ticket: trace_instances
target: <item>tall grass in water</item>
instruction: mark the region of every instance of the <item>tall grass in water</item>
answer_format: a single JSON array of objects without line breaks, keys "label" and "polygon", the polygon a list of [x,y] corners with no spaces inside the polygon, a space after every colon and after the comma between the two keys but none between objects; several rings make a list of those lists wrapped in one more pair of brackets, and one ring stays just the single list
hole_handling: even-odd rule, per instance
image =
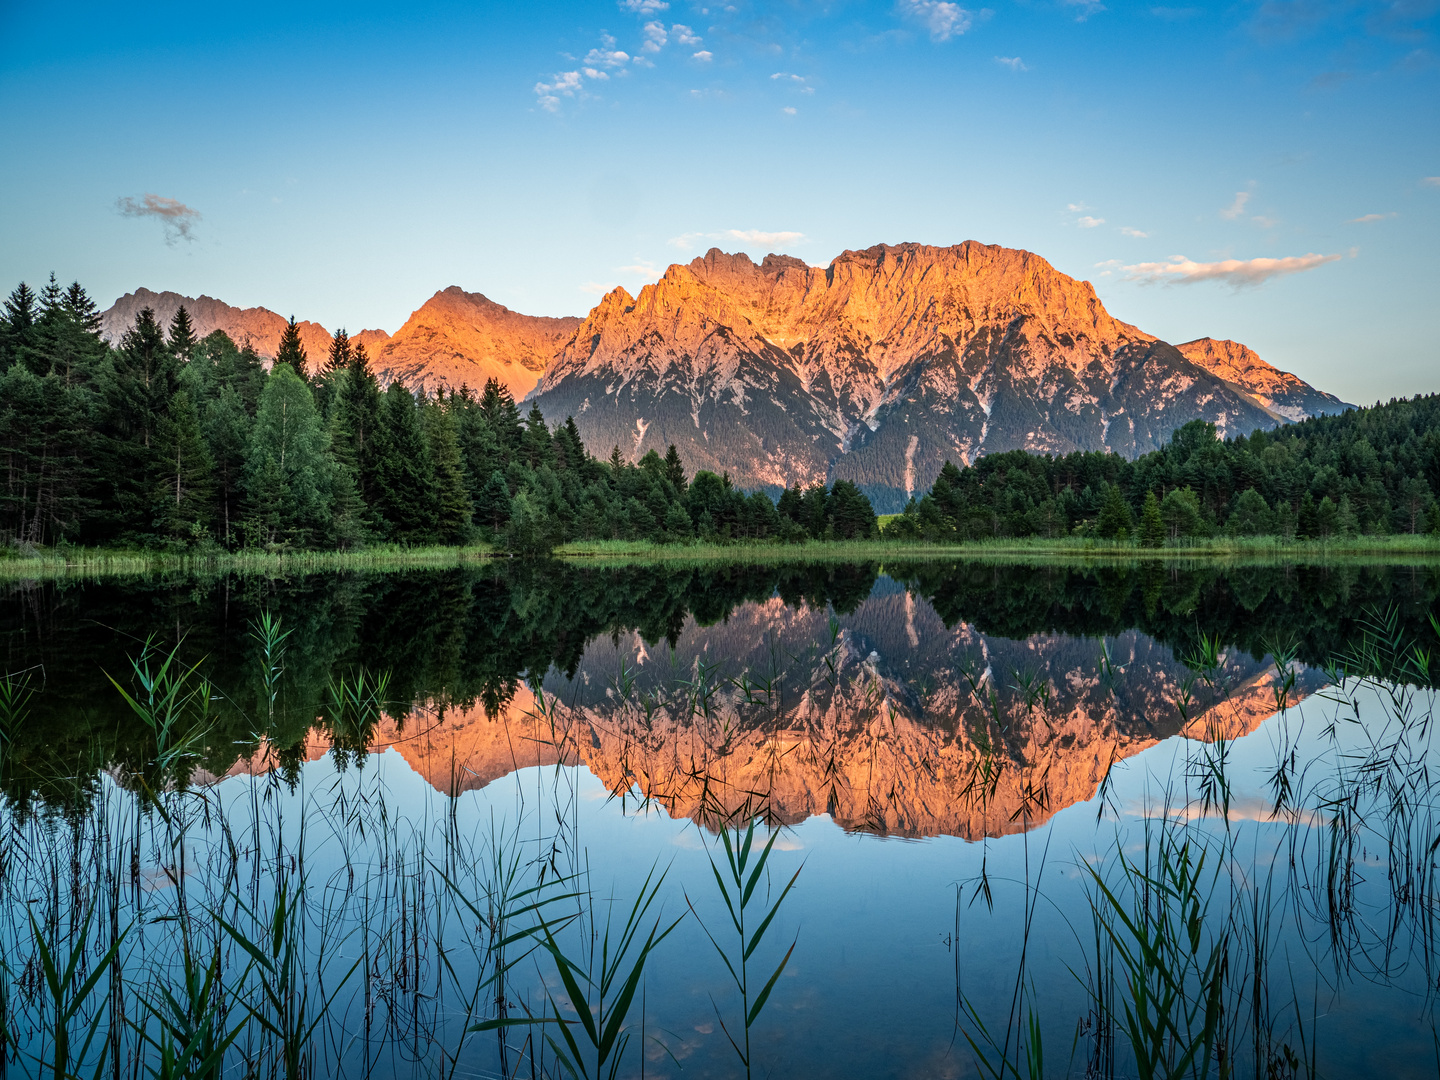
[{"label": "tall grass in water", "polygon": [[[1088,913],[1072,927],[1083,961],[1075,970],[1088,1002],[1065,1073],[1082,1067],[1086,1076],[1299,1078],[1326,1074],[1321,1014],[1340,992],[1409,980],[1430,1009],[1437,978],[1437,854],[1440,850],[1440,813],[1434,797],[1432,642],[1405,641],[1394,611],[1365,612],[1362,634],[1334,660],[1322,701],[1328,714],[1319,726],[1293,703],[1293,647],[1272,647],[1277,720],[1270,726],[1276,763],[1263,771],[1270,809],[1236,823],[1226,716],[1229,689],[1223,685],[1218,639],[1203,637],[1188,659],[1191,679],[1220,694],[1205,730],[1194,729],[1180,768],[1140,814],[1138,840],[1119,825],[1113,848],[1076,859],[1087,888]],[[993,1014],[967,1003],[961,1018],[978,1069],[990,1077],[1040,1076],[1039,1033],[1058,1018],[1012,1020],[1002,1036]],[[1017,985],[1023,981],[1031,924],[1026,920]],[[1192,729],[1185,688],[1182,684],[1181,720]]]}]

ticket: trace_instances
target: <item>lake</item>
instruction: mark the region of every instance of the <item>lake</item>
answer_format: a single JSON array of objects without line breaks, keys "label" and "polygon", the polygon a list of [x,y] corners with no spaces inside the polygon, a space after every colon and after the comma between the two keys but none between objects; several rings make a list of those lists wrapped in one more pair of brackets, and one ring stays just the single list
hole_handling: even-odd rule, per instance
[{"label": "lake", "polygon": [[1017,564],[954,562],[634,567],[512,562],[447,571],[6,582],[0,612],[0,1028],[7,1050],[0,1074],[232,1076],[1204,1076],[1433,1076],[1437,1067],[1437,760],[1431,723],[1440,668],[1440,567]]}]

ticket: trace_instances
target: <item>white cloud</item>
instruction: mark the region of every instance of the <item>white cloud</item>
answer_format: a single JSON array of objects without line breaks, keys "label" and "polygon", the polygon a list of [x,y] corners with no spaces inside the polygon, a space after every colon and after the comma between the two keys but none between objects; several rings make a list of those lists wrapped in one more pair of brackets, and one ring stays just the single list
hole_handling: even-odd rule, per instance
[{"label": "white cloud", "polygon": [[1095,228],[1105,223],[1105,219],[1086,215],[1079,218],[1077,222],[1078,226],[1082,228]]},{"label": "white cloud", "polygon": [[973,20],[970,12],[956,4],[945,0],[900,0],[899,7],[902,14],[926,27],[933,42],[942,42],[963,34],[971,27]]},{"label": "white cloud", "polygon": [[1084,21],[1091,15],[1107,10],[1105,5],[1097,0],[1062,0],[1063,6],[1079,9],[1075,21]]},{"label": "white cloud", "polygon": [[692,59],[702,62],[707,62],[713,59],[713,54],[707,50],[701,50],[692,54]]},{"label": "white cloud", "polygon": [[750,245],[782,245],[804,241],[804,234],[797,231],[767,231],[752,229],[743,230],[730,229],[717,232],[689,232],[668,240],[669,245],[685,250],[695,249],[700,241],[736,241]]},{"label": "white cloud", "polygon": [[1339,254],[1322,255],[1311,253],[1301,256],[1239,260],[1232,259],[1206,263],[1195,262],[1183,256],[1172,256],[1168,262],[1152,262],[1125,266],[1127,279],[1147,284],[1160,282],[1186,284],[1208,281],[1222,281],[1237,287],[1258,285],[1271,278],[1307,271],[1342,258]]},{"label": "white cloud", "polygon": [[630,60],[629,54],[615,48],[616,41],[613,36],[606,34],[601,38],[602,44],[600,48],[593,49],[585,56],[584,63],[593,67],[608,67],[613,68],[622,66]]},{"label": "white cloud", "polygon": [[1020,57],[1004,57],[996,55],[993,59],[998,63],[1009,68],[1018,73],[1030,70]]},{"label": "white cloud", "polygon": [[1081,212],[1089,209],[1088,205],[1081,202],[1067,204],[1067,210],[1071,212]]},{"label": "white cloud", "polygon": [[1421,183],[1425,186],[1440,187],[1440,176],[1424,177]]},{"label": "white cloud", "polygon": [[616,267],[615,272],[619,274],[642,277],[651,280],[658,280],[663,271],[649,260],[637,259],[635,263],[631,265]]},{"label": "white cloud", "polygon": [[1148,233],[1135,228],[1126,226],[1119,229],[1123,235],[1134,238],[1148,238]]},{"label": "white cloud", "polygon": [[657,52],[667,43],[668,37],[663,23],[656,21],[652,21],[645,24],[642,31],[646,39],[641,47],[643,51],[652,53]]},{"label": "white cloud", "polygon": [[670,4],[664,0],[619,0],[619,7],[623,10],[639,15],[646,16],[667,10]]},{"label": "white cloud", "polygon": [[608,285],[595,282],[587,282],[582,284],[578,287],[580,291],[590,294],[597,295],[605,295],[615,287],[614,285]]},{"label": "white cloud", "polygon": [[775,72],[770,77],[772,81],[781,81],[783,85],[788,85],[793,89],[804,94],[814,94],[814,88],[808,84],[808,78],[797,74],[781,72]]},{"label": "white cloud", "polygon": [[608,80],[609,76],[606,72],[593,68],[583,68],[583,75],[593,80]]},{"label": "white cloud", "polygon": [[702,40],[690,27],[680,24],[675,24],[670,28],[672,33],[680,45],[688,47],[700,46]]},{"label": "white cloud", "polygon": [[1394,211],[1387,213],[1372,213],[1363,215],[1354,219],[1350,219],[1347,223],[1354,224],[1367,224],[1389,219],[1398,216]]},{"label": "white cloud", "polygon": [[574,98],[582,91],[582,80],[580,71],[556,73],[550,83],[538,82],[534,88],[540,106],[550,112],[559,111],[561,97]]},{"label": "white cloud", "polygon": [[797,109],[792,106],[786,106],[782,108],[782,112],[788,115],[797,115]]},{"label": "white cloud", "polygon": [[1247,203],[1251,197],[1251,191],[1240,191],[1235,194],[1234,200],[1230,206],[1220,211],[1220,216],[1227,220],[1233,220],[1241,216]]}]

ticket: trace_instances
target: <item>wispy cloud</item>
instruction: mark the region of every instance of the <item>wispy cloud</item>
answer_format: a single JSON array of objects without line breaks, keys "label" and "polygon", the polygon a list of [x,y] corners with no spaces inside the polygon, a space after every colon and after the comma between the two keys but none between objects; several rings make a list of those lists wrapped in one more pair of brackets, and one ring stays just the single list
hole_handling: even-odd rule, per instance
[{"label": "wispy cloud", "polygon": [[1440,176],[1433,176],[1431,177],[1426,177],[1422,179],[1422,185],[1427,186],[1440,188]]},{"label": "wispy cloud", "polygon": [[593,67],[599,67],[618,68],[629,62],[630,56],[625,52],[616,48],[617,42],[615,38],[608,34],[603,34],[601,40],[601,46],[590,50],[584,59],[584,63]]},{"label": "wispy cloud", "polygon": [[1219,211],[1220,217],[1229,220],[1234,220],[1241,216],[1252,195],[1249,190],[1236,192],[1233,202],[1227,207]]},{"label": "wispy cloud", "polygon": [[668,36],[663,23],[656,21],[651,21],[646,23],[641,30],[646,40],[641,45],[642,51],[653,53],[658,52],[667,44]]},{"label": "wispy cloud", "polygon": [[1088,205],[1082,202],[1067,203],[1067,210],[1071,212],[1081,212],[1090,209]]},{"label": "wispy cloud", "polygon": [[1301,256],[1239,260],[1232,259],[1213,262],[1196,262],[1183,256],[1172,256],[1168,262],[1151,262],[1125,266],[1127,280],[1150,284],[1159,283],[1190,284],[1208,281],[1220,281],[1236,287],[1257,286],[1272,278],[1308,271],[1343,258],[1338,254],[1323,255],[1311,253]]},{"label": "wispy cloud", "polygon": [[650,280],[658,280],[664,271],[649,260],[637,258],[634,264],[614,268],[616,273],[631,276],[640,277]]},{"label": "wispy cloud", "polygon": [[1020,57],[1005,57],[996,55],[993,59],[998,63],[1007,67],[1011,70],[1017,72],[1022,72],[1030,70]]},{"label": "wispy cloud", "polygon": [[692,59],[701,62],[710,62],[713,58],[713,53],[707,50],[701,50],[692,54]]},{"label": "wispy cloud", "polygon": [[1201,14],[1201,9],[1197,7],[1178,7],[1152,6],[1148,11],[1153,17],[1167,21],[1181,21],[1189,19]]},{"label": "wispy cloud", "polygon": [[954,3],[943,0],[899,0],[899,10],[903,16],[926,27],[933,42],[943,42],[963,34],[972,27],[973,22],[972,13]]},{"label": "wispy cloud", "polygon": [[117,211],[124,216],[141,218],[148,217],[160,220],[164,227],[165,242],[172,247],[178,240],[193,241],[192,227],[202,218],[200,213],[177,200],[147,193],[139,197],[127,196],[117,199]]},{"label": "wispy cloud", "polygon": [[743,244],[772,246],[796,243],[805,240],[804,234],[798,231],[768,231],[752,229],[743,230],[729,229],[716,232],[689,232],[668,240],[669,245],[685,250],[693,250],[701,241],[737,241]]},{"label": "wispy cloud", "polygon": [[780,82],[803,94],[814,94],[814,87],[809,85],[808,78],[794,73],[776,72],[770,76],[771,80]]},{"label": "wispy cloud", "polygon": [[1399,216],[1396,212],[1389,212],[1387,213],[1372,213],[1363,215],[1353,219],[1349,219],[1348,224],[1365,224],[1374,223]]},{"label": "wispy cloud", "polygon": [[1091,16],[1107,10],[1105,5],[1097,0],[1062,0],[1062,4],[1068,8],[1077,9],[1076,20],[1083,22]]},{"label": "wispy cloud", "polygon": [[671,32],[681,46],[690,47],[700,46],[702,39],[690,27],[680,24],[674,24],[671,28]]},{"label": "wispy cloud", "polygon": [[534,90],[539,105],[544,109],[551,112],[558,112],[562,98],[574,99],[582,93],[583,83],[580,71],[557,73],[551,77],[552,81],[548,83],[542,81],[535,84]]},{"label": "wispy cloud", "polygon": [[651,15],[669,9],[669,3],[664,0],[619,0],[618,7],[628,12],[644,16]]},{"label": "wispy cloud", "polygon": [[1150,233],[1131,227],[1125,226],[1120,229],[1121,233],[1126,236],[1134,238],[1148,238]]},{"label": "wispy cloud", "polygon": [[1086,215],[1078,218],[1077,225],[1081,228],[1095,228],[1105,223],[1105,219]]},{"label": "wispy cloud", "polygon": [[595,295],[605,295],[615,287],[613,284],[604,284],[597,282],[587,282],[578,286],[579,290],[585,293]]}]

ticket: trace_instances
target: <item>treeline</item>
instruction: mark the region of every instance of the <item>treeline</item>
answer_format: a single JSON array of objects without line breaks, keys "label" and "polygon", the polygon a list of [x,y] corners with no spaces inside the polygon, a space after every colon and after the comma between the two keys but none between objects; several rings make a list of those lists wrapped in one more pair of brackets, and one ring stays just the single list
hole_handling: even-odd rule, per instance
[{"label": "treeline", "polygon": [[23,283],[9,295],[0,318],[0,542],[10,547],[67,543],[173,548],[357,548],[376,543],[415,545],[493,542],[516,552],[535,553],[578,539],[677,541],[856,539],[879,534],[870,501],[850,482],[786,491],[777,505],[766,494],[740,492],[727,477],[703,471],[687,478],[674,446],[664,458],[653,451],[631,464],[616,447],[605,462],[590,455],[572,421],[550,428],[536,405],[523,417],[509,393],[493,379],[483,388],[418,397],[396,382],[381,390],[362,347],[340,330],[319,365],[305,355],[293,318],[268,372],[258,354],[218,331],[199,340],[183,307],[164,328],[147,308],[113,349],[100,337],[98,309],[78,283],[62,289],[53,277],[38,295]]},{"label": "treeline", "polygon": [[946,462],[930,491],[885,525],[884,536],[936,541],[1081,535],[1158,547],[1198,537],[1261,536],[1323,540],[1360,535],[1440,533],[1440,395],[1428,395],[1316,418],[1221,441],[1212,424],[1194,420],[1175,432],[1167,446],[1130,462],[1115,453],[1079,452],[1057,457],[1017,451],[988,455],[963,469]]}]

